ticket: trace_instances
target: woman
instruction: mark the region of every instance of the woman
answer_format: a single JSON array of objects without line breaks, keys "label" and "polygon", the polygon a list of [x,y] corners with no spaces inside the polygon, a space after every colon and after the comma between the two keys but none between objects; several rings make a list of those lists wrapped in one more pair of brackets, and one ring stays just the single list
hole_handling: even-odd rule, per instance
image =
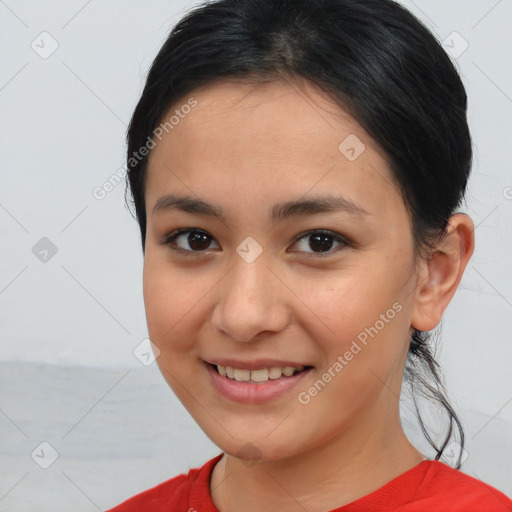
[{"label": "woman", "polygon": [[[448,56],[427,29],[405,9],[388,0],[218,0],[194,9],[174,28],[152,65],[128,132],[128,178],[140,227],[144,260],[144,298],[150,338],[158,350],[158,365],[167,382],[202,429],[223,453],[186,475],[177,476],[124,502],[111,511],[338,511],[511,511],[512,501],[493,488],[439,461],[446,448],[463,447],[463,429],[445,394],[426,333],[436,328],[456,290],[474,248],[474,227],[470,217],[456,211],[463,200],[471,164],[471,141],[466,119],[466,92]],[[409,442],[399,420],[399,400],[404,373],[414,390],[425,392],[448,413],[448,428],[439,441],[429,438],[436,452],[432,461]]]}]

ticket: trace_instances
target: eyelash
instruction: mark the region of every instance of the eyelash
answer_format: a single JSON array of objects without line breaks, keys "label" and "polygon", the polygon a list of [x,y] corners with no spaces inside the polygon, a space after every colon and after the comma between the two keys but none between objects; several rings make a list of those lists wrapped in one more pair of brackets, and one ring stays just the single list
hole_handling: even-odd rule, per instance
[{"label": "eyelash", "polygon": [[[208,250],[195,251],[172,247],[172,245],[179,236],[188,233],[198,233],[203,234],[214,240],[207,232],[200,229],[190,228],[181,228],[167,234],[160,240],[160,244],[167,246],[174,252],[178,252],[186,256],[197,256],[204,255]],[[334,239],[334,241],[342,244],[338,248],[332,249],[323,253],[309,253],[312,257],[319,258],[329,256],[333,254],[343,247],[347,247],[352,245],[349,240],[335,232],[321,229],[317,229],[302,233],[294,239],[293,244],[294,244],[314,234],[328,235]]]}]

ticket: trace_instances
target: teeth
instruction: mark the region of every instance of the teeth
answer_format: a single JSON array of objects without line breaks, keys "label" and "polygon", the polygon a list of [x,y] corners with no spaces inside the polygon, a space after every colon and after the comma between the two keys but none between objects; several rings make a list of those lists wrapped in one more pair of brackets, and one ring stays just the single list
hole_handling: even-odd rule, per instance
[{"label": "teeth", "polygon": [[273,380],[283,377],[281,376],[289,377],[303,370],[305,366],[293,367],[288,366],[284,367],[275,367],[253,370],[241,369],[237,369],[227,366],[216,365],[216,367],[220,375],[233,380],[247,382],[251,381],[254,382],[265,382],[270,379]]},{"label": "teeth", "polygon": [[267,381],[269,377],[269,373],[268,369],[262,369],[260,370],[252,370],[250,373],[250,377],[252,381],[258,382],[262,382]]},{"label": "teeth", "polygon": [[235,380],[240,381],[249,381],[251,376],[251,372],[250,370],[242,369],[234,369],[234,374]]},{"label": "teeth", "polygon": [[285,367],[283,370],[283,374],[288,377],[292,376],[294,372],[294,368],[292,367]]},{"label": "teeth", "polygon": [[269,369],[269,375],[270,379],[276,379],[281,377],[282,373],[282,371],[280,367],[273,367]]}]

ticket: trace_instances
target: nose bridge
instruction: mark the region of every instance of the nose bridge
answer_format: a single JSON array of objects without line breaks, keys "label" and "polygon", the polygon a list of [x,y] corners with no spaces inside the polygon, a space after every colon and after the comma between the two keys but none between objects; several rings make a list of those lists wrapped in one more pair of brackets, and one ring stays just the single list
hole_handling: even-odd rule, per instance
[{"label": "nose bridge", "polygon": [[261,256],[249,261],[238,255],[233,258],[233,269],[229,281],[229,294],[239,301],[244,300],[257,306],[257,303],[263,299],[267,301],[272,299],[272,295],[270,292],[271,285],[270,280],[272,274],[269,270],[270,260],[265,256]]},{"label": "nose bridge", "polygon": [[270,270],[271,262],[268,254],[257,248],[253,241],[249,240],[241,243],[237,248],[231,271],[226,275],[221,290],[221,294],[212,319],[214,328],[222,331],[230,337],[238,341],[250,341],[262,331],[275,331],[284,328],[287,322],[287,317],[285,301],[278,289],[282,285]]},{"label": "nose bridge", "polygon": [[232,260],[233,268],[229,279],[230,287],[230,293],[234,293],[239,300],[245,297],[247,301],[262,300],[258,295],[268,289],[271,285],[269,279],[272,275],[268,268],[271,264],[270,251],[266,250],[251,236],[247,236],[235,249]]}]

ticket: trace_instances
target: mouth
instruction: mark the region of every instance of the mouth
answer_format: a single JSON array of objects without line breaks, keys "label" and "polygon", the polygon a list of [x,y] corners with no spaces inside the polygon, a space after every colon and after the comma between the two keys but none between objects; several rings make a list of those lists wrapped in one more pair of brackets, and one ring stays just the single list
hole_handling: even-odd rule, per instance
[{"label": "mouth", "polygon": [[240,382],[262,383],[283,378],[288,378],[308,370],[312,368],[312,366],[273,366],[257,369],[247,369],[237,368],[230,366],[225,366],[218,364],[210,364],[217,373],[223,377]]},{"label": "mouth", "polygon": [[[221,364],[205,362],[206,368],[213,386],[220,394],[232,401],[240,403],[253,404],[268,402],[290,392],[311,373],[314,367],[307,365],[266,366],[261,363],[251,364],[252,368],[240,368],[235,365]],[[243,363],[237,366],[248,366]]]}]

